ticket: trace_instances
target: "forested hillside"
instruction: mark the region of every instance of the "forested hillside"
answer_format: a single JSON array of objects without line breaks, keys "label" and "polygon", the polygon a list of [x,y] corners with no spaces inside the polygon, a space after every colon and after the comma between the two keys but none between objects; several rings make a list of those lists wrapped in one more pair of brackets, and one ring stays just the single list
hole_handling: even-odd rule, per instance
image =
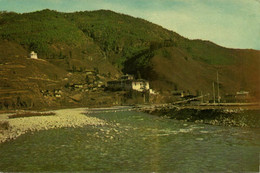
[{"label": "forested hillside", "polygon": [[[70,86],[74,84],[84,84],[91,78],[95,78],[92,89],[98,82],[103,85],[109,80],[115,79],[124,73],[133,74],[137,78],[143,78],[149,80],[153,89],[163,94],[170,93],[174,90],[188,91],[194,94],[199,92],[210,93],[212,89],[212,83],[216,81],[216,73],[219,72],[220,90],[222,95],[243,90],[248,91],[259,98],[260,78],[260,50],[243,50],[225,48],[208,41],[196,40],[190,40],[174,32],[142,19],[105,10],[68,13],[46,10],[22,14],[5,12],[0,12],[0,63],[1,67],[0,88],[0,95],[2,106],[5,102],[9,105],[13,103],[17,104],[17,98],[25,97],[21,90],[25,90],[40,101],[31,101],[31,104],[47,103],[41,93],[45,90],[61,89],[66,95],[64,102],[81,102],[84,96],[74,96],[80,93],[71,90]],[[36,51],[41,61],[30,62],[28,55],[30,51]],[[49,98],[50,104],[64,104],[60,100]],[[87,70],[95,73],[94,77],[86,77]],[[84,90],[88,94],[92,84],[88,84],[88,91]],[[45,81],[49,81],[50,85],[44,85]],[[89,104],[88,100],[84,104]],[[34,89],[30,89],[32,85]]]}]

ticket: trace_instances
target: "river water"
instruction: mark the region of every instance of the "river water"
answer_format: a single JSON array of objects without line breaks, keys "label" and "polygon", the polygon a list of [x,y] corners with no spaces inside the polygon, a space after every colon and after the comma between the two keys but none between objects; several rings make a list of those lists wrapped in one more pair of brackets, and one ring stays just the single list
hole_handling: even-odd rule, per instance
[{"label": "river water", "polygon": [[109,125],[97,127],[93,126],[88,126],[81,128],[67,128],[43,131],[23,135],[15,140],[0,144],[0,171],[14,172],[18,171],[23,172],[48,171],[52,172],[63,171],[71,172],[78,171],[109,172],[198,172],[259,172],[260,134],[259,129],[216,126],[183,122],[159,117],[143,113],[131,111],[123,111],[121,112],[97,113],[90,115],[108,121]]}]

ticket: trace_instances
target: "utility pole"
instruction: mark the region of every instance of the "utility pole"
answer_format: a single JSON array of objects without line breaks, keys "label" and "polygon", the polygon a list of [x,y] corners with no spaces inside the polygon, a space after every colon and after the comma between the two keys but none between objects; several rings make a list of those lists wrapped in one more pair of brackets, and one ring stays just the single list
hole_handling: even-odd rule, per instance
[{"label": "utility pole", "polygon": [[202,92],[201,90],[201,94],[202,100],[201,98],[201,103],[204,103],[204,97]]},{"label": "utility pole", "polygon": [[219,83],[218,70],[217,73],[217,89],[218,99],[218,103],[220,103],[220,99],[219,90]]},{"label": "utility pole", "polygon": [[213,84],[213,102],[215,105],[215,90],[214,81]]}]

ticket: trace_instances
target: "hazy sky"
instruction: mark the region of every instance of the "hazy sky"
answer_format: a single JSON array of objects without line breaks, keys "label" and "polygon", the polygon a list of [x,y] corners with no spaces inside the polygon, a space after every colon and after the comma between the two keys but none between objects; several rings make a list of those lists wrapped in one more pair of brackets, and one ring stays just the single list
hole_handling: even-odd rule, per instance
[{"label": "hazy sky", "polygon": [[109,9],[118,12],[131,15],[136,17],[140,17],[174,31],[185,37],[192,39],[202,39],[212,41],[224,47],[239,48],[251,48],[260,50],[260,0],[0,0],[0,10],[20,12],[29,12],[47,8],[59,11],[67,12],[105,9]]}]

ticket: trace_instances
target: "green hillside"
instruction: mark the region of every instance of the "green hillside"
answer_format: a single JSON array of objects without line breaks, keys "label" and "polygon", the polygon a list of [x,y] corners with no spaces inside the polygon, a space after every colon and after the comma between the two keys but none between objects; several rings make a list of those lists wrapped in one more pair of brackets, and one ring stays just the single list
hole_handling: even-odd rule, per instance
[{"label": "green hillside", "polygon": [[47,10],[37,12],[22,14],[18,14],[12,13],[2,14],[2,18],[0,22],[1,26],[1,38],[18,42],[28,49],[34,50],[47,58],[53,57],[55,53],[57,57],[58,53],[54,51],[52,45],[59,44],[63,44],[74,47],[80,47],[87,43],[89,39],[94,40],[94,41],[110,59],[113,63],[117,63],[119,65],[126,59],[130,57],[134,54],[151,47],[162,46],[167,41],[172,45],[180,47],[185,50],[195,59],[214,64],[225,63],[229,63],[231,62],[226,60],[229,54],[222,48],[209,42],[203,42],[198,40],[192,41],[186,39],[171,31],[165,29],[159,26],[139,18],[135,18],[125,15],[103,10],[90,12],[63,13]]},{"label": "green hillside", "polygon": [[73,25],[62,16],[54,11],[45,10],[44,11],[32,13],[22,14],[3,14],[1,21],[1,35],[2,39],[5,39],[15,41],[27,47],[28,49],[35,50],[43,55],[50,56],[51,45],[59,43],[60,44],[66,44],[72,46],[79,46],[85,43],[86,39],[81,31],[74,25]]},{"label": "green hillside", "polygon": [[[212,82],[216,81],[216,72],[219,71],[221,86],[221,94],[232,93],[242,90],[248,90],[255,95],[259,95],[260,77],[260,51],[254,50],[240,50],[224,48],[208,41],[196,40],[190,40],[183,37],[174,32],[142,19],[106,10],[91,11],[68,13],[64,13],[48,10],[43,10],[30,13],[21,14],[4,12],[0,13],[0,63],[2,66],[0,81],[3,85],[0,89],[5,96],[3,88],[22,89],[23,83],[22,78],[27,78],[29,83],[23,86],[28,86],[34,83],[36,89],[30,91],[36,95],[39,94],[40,90],[45,90],[43,83],[37,80],[30,83],[29,78],[39,78],[55,82],[48,87],[52,90],[59,88],[66,92],[68,98],[81,93],[68,90],[68,86],[72,83],[85,83],[90,79],[86,75],[86,71],[95,71],[95,79],[94,83],[88,84],[88,88],[111,79],[115,79],[124,73],[134,74],[136,78],[140,77],[149,80],[152,88],[163,93],[169,93],[173,90],[187,90],[193,93],[200,91],[211,92]],[[33,63],[29,62],[28,55],[29,51],[34,51],[38,53],[38,57],[44,60],[43,62],[37,61]],[[8,66],[8,64],[26,66],[26,68],[20,68],[19,75],[15,71],[15,66]],[[11,68],[14,72],[11,76],[8,72]],[[75,103],[75,97],[70,101]],[[17,85],[10,81],[17,81]],[[62,100],[67,103],[69,99]],[[52,101],[57,103],[57,99]],[[45,66],[40,64],[44,62]]]},{"label": "green hillside", "polygon": [[[121,65],[125,60],[142,51],[146,50],[152,47],[164,47],[165,45],[179,47],[189,54],[193,59],[211,64],[233,64],[233,59],[229,50],[216,45],[212,43],[199,40],[189,40],[171,31],[165,29],[159,26],[144,20],[121,14],[110,11],[102,10],[90,12],[61,13],[54,11],[44,10],[39,12],[21,14],[11,13],[2,13],[0,21],[1,26],[0,34],[2,39],[11,40],[19,43],[28,50],[35,50],[44,58],[61,58],[60,52],[55,49],[55,45],[65,45],[74,48],[80,47],[84,51],[86,49],[85,45],[93,40],[113,64]],[[70,55],[66,53],[65,57]]]}]

